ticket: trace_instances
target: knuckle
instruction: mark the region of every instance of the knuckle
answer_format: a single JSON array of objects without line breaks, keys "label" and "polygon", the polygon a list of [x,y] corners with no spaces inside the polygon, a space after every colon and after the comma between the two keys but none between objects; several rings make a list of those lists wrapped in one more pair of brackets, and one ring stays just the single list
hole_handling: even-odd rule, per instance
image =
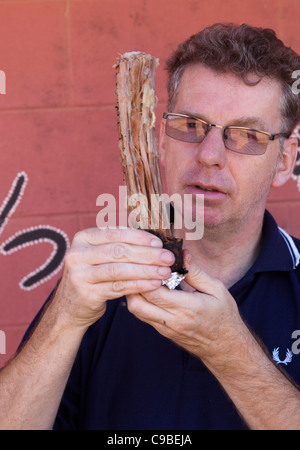
[{"label": "knuckle", "polygon": [[116,242],[120,240],[121,238],[121,230],[116,228],[106,228],[104,231],[104,235],[106,240],[110,242]]},{"label": "knuckle", "polygon": [[70,267],[77,264],[80,264],[86,255],[89,251],[90,250],[86,247],[81,246],[72,246],[66,251],[65,258],[65,266]]},{"label": "knuckle", "polygon": [[76,232],[73,238],[73,243],[76,243],[81,242],[85,240],[88,232],[87,230],[81,230]]},{"label": "knuckle", "polygon": [[113,264],[108,264],[107,269],[108,278],[112,280],[118,280],[120,277],[120,269],[119,265],[115,264],[111,263]]},{"label": "knuckle", "polygon": [[113,292],[115,292],[119,293],[125,290],[125,282],[123,281],[114,281],[112,284],[112,288]]},{"label": "knuckle", "polygon": [[126,249],[124,245],[119,243],[117,243],[113,245],[112,250],[112,254],[113,258],[118,260],[124,258],[126,255]]},{"label": "knuckle", "polygon": [[76,243],[76,242],[81,240],[81,237],[82,231],[78,231],[74,234],[72,242],[73,244]]},{"label": "knuckle", "polygon": [[137,303],[136,298],[135,296],[131,296],[129,300],[129,298],[127,298],[127,309],[130,311],[128,312],[135,313],[137,310]]},{"label": "knuckle", "polygon": [[65,258],[65,266],[70,267],[74,264],[75,264],[78,259],[78,251],[72,247],[71,247],[66,251]]},{"label": "knuckle", "polygon": [[157,276],[156,270],[152,267],[147,265],[143,265],[142,267],[142,271],[143,275],[146,279],[151,278],[155,278],[155,276]]}]

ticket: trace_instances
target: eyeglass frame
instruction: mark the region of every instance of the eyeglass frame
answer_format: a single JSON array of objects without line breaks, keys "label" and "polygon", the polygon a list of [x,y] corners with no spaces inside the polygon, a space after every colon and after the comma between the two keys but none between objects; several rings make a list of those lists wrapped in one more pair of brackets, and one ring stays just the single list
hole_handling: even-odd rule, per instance
[{"label": "eyeglass frame", "polygon": [[206,125],[207,125],[207,130],[202,140],[198,142],[194,142],[184,141],[180,140],[168,135],[166,131],[166,134],[170,137],[181,142],[194,143],[202,143],[208,134],[212,127],[220,128],[224,130],[222,135],[224,146],[229,150],[237,153],[253,155],[258,156],[263,154],[267,151],[268,143],[263,153],[245,153],[230,149],[226,146],[226,142],[225,135],[226,129],[240,129],[248,131],[258,132],[263,134],[267,136],[271,142],[282,137],[286,138],[290,137],[288,133],[277,133],[273,134],[268,132],[247,127],[235,126],[234,125],[230,126],[225,126],[217,124],[209,123],[204,120],[192,115],[179,113],[163,112],[163,118],[168,120],[168,116],[172,116],[181,117],[189,119],[193,119]]}]

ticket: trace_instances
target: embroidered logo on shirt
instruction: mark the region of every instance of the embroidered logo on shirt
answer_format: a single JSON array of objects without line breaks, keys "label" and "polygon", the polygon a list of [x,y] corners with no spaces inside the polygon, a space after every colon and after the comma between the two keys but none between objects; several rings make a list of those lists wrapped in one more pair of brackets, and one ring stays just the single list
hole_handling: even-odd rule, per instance
[{"label": "embroidered logo on shirt", "polygon": [[285,358],[284,360],[280,360],[279,355],[279,347],[277,348],[275,348],[272,353],[273,359],[276,363],[277,364],[284,364],[286,365],[292,361],[293,353],[292,354],[291,350],[287,349]]}]

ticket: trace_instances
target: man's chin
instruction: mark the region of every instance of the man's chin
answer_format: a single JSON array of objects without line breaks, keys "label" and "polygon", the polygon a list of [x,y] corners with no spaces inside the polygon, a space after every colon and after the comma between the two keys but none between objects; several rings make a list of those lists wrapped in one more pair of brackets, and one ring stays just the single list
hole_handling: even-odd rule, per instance
[{"label": "man's chin", "polygon": [[214,211],[204,211],[204,231],[207,230],[211,230],[211,231],[215,230],[219,230],[224,226],[225,226],[228,221],[226,217],[223,215]]}]

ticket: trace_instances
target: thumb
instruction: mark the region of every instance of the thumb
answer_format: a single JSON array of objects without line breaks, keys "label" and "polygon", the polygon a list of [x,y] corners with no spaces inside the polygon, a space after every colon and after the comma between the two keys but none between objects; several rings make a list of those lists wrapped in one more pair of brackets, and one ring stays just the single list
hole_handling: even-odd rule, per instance
[{"label": "thumb", "polygon": [[188,271],[187,276],[186,274],[185,280],[190,286],[194,288],[198,291],[210,295],[216,295],[216,290],[217,286],[222,285],[221,281],[216,278],[212,277],[202,270],[195,262],[190,254],[185,250],[184,253],[184,266]]}]

